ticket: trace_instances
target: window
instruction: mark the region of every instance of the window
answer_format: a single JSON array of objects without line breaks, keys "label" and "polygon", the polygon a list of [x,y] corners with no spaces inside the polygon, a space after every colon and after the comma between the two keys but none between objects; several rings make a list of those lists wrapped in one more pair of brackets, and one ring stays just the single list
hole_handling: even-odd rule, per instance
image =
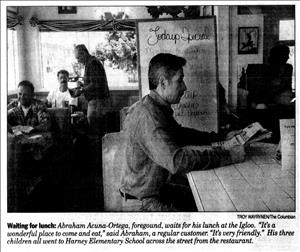
[{"label": "window", "polygon": [[8,28],[7,33],[7,85],[8,91],[11,91],[16,89],[19,81],[19,75],[18,58],[17,31]]},{"label": "window", "polygon": [[293,66],[292,85],[292,89],[295,90],[295,40],[294,25],[295,21],[293,20],[280,20],[279,23],[279,39],[282,44],[287,44],[285,45],[289,46],[290,51],[289,60],[286,62]]},{"label": "window", "polygon": [[[91,54],[103,59],[109,57],[103,57],[103,53],[107,52],[109,47],[107,38],[108,36],[108,32],[41,32],[40,35],[42,62],[42,75],[43,87],[48,90],[53,89],[58,85],[56,75],[59,70],[64,69],[70,72],[70,77],[74,77],[78,75],[83,76],[83,67],[79,65],[74,57],[74,46],[78,44],[85,44]],[[138,88],[137,78],[132,78],[132,74],[128,71],[117,68],[115,64],[108,60],[104,60],[104,65],[108,81],[108,84],[111,89],[118,88]],[[73,87],[77,84],[74,82],[69,82],[69,87]]]},{"label": "window", "polygon": [[279,40],[282,41],[291,40],[295,40],[294,35],[294,20],[280,20],[279,25]]}]

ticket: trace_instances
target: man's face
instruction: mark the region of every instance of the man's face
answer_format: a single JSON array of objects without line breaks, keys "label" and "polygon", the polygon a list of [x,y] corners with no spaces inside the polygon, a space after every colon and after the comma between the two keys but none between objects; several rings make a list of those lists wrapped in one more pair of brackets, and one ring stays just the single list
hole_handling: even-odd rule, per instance
[{"label": "man's face", "polygon": [[185,90],[187,89],[185,83],[183,79],[184,77],[183,69],[181,68],[170,78],[172,79],[166,80],[167,84],[166,86],[165,84],[165,91],[164,89],[165,94],[164,96],[166,100],[169,104],[175,104],[179,103],[181,98],[183,95]]},{"label": "man's face", "polygon": [[67,87],[68,85],[68,75],[63,73],[60,73],[58,76],[58,81],[60,85],[60,86]]},{"label": "man's face", "polygon": [[75,57],[78,62],[79,63],[84,64],[85,62],[85,60],[86,56],[84,51],[75,49]]},{"label": "man's face", "polygon": [[18,89],[18,97],[19,101],[21,104],[22,105],[26,107],[30,106],[32,102],[33,94],[31,88],[29,87],[20,86]]}]

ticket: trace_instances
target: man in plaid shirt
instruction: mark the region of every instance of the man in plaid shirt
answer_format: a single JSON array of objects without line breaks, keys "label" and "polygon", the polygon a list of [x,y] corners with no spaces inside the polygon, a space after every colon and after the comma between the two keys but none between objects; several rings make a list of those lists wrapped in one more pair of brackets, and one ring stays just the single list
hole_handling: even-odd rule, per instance
[{"label": "man in plaid shirt", "polygon": [[48,112],[44,103],[33,98],[34,94],[34,87],[32,83],[26,80],[23,80],[18,85],[18,99],[11,102],[8,106],[8,113],[7,117],[8,123],[8,130],[11,131],[11,127],[22,126],[28,126],[22,128],[26,128],[26,133],[34,131],[41,131],[39,132],[49,131],[51,126],[50,121],[50,117]]}]

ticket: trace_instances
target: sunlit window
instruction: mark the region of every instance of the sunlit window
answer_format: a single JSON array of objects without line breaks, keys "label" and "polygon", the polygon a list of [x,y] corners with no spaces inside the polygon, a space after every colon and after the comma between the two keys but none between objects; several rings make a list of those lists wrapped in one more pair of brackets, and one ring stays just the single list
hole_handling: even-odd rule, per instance
[{"label": "sunlit window", "polygon": [[294,20],[280,20],[279,25],[279,40],[295,40],[294,35]]},{"label": "sunlit window", "polygon": [[7,85],[8,91],[15,90],[19,81],[19,75],[18,58],[17,37],[17,32],[14,30],[8,29],[7,32],[7,81]]},{"label": "sunlit window", "polygon": [[[71,77],[79,76],[82,77],[84,72],[83,66],[79,65],[74,57],[74,47],[78,44],[85,44],[91,54],[98,57],[104,64],[109,86],[111,88],[123,88],[125,89],[131,87],[137,88],[138,86],[137,78],[132,78],[130,71],[127,69],[118,67],[109,60],[110,57],[104,57],[106,53],[111,53],[111,46],[109,43],[107,38],[109,34],[108,32],[41,32],[40,35],[42,62],[42,79],[44,88],[48,90],[55,88],[57,84],[57,72],[62,69],[69,71]],[[76,82],[69,82],[69,87],[74,87]]]},{"label": "sunlit window", "polygon": [[280,20],[279,23],[279,40],[280,40],[282,44],[287,44],[285,45],[289,46],[290,52],[289,58],[287,62],[293,66],[292,85],[292,89],[295,90],[295,39],[294,32],[295,34],[294,27],[294,20]]}]

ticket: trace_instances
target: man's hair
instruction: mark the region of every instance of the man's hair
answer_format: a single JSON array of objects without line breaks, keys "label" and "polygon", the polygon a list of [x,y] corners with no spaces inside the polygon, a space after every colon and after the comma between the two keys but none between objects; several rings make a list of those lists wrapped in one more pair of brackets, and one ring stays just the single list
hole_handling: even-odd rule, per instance
[{"label": "man's hair", "polygon": [[78,44],[80,45],[76,45],[74,49],[78,51],[87,52],[85,53],[89,54],[89,52],[84,44]]},{"label": "man's hair", "polygon": [[159,78],[162,74],[163,75],[168,79],[169,79],[180,69],[186,64],[186,60],[182,57],[181,57],[167,53],[161,53],[156,55],[150,60],[148,74],[149,82],[149,86],[150,90],[156,89],[158,85]]},{"label": "man's hair", "polygon": [[270,51],[269,56],[269,62],[272,63],[277,63],[277,61],[282,59],[282,57],[285,57],[289,55],[290,51],[289,47],[286,45],[280,44],[276,44],[278,45],[273,46]]},{"label": "man's hair", "polygon": [[29,87],[31,90],[33,94],[34,92],[34,86],[31,82],[27,80],[25,80],[21,81],[18,85],[18,87]]},{"label": "man's hair", "polygon": [[67,70],[61,69],[63,70],[59,70],[57,73],[57,77],[61,74],[67,75],[69,78],[69,72]]}]

